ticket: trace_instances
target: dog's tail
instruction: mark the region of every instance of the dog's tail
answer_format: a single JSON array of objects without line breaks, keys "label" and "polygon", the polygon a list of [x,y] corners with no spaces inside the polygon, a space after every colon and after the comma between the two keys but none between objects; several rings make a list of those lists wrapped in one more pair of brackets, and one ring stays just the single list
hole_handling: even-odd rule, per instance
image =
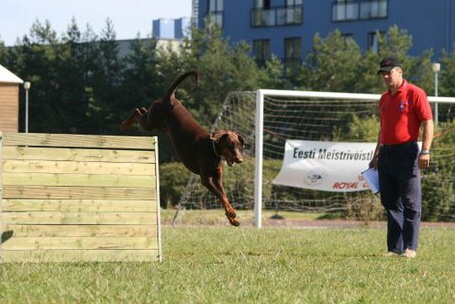
[{"label": "dog's tail", "polygon": [[193,75],[196,81],[196,85],[195,89],[197,88],[199,81],[199,75],[197,71],[196,70],[192,70],[183,74],[174,81],[168,91],[164,99],[165,103],[170,103],[171,98],[174,96],[176,90],[182,81],[188,77],[192,75]]}]

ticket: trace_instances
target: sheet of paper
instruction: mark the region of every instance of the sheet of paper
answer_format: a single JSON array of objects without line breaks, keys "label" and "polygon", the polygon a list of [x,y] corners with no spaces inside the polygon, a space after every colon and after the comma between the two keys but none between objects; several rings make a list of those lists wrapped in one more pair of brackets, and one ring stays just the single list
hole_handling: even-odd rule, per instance
[{"label": "sheet of paper", "polygon": [[361,173],[366,182],[368,183],[369,187],[374,194],[378,194],[380,191],[379,184],[378,171],[373,167],[370,168],[366,170]]}]

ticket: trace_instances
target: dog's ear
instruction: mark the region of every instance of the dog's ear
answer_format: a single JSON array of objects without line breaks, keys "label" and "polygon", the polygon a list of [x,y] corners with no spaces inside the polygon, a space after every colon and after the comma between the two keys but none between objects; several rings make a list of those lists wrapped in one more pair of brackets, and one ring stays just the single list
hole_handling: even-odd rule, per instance
[{"label": "dog's ear", "polygon": [[237,136],[242,148],[246,147],[245,146],[245,140],[243,136],[237,132],[234,132],[238,135]]},{"label": "dog's ear", "polygon": [[214,132],[210,135],[210,139],[214,141],[218,140],[217,139],[216,136],[216,132]]},{"label": "dog's ear", "polygon": [[219,143],[223,136],[227,134],[227,131],[225,130],[218,130],[213,133],[212,132],[211,139],[215,141],[215,143]]}]

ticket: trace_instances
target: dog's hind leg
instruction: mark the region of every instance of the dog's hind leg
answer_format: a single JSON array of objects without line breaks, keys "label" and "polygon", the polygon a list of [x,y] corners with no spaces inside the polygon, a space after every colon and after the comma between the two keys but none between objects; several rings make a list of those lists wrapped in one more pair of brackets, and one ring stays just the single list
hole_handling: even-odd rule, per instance
[{"label": "dog's hind leg", "polygon": [[121,123],[121,128],[124,130],[131,128],[137,121],[143,128],[146,122],[146,116],[148,111],[146,108],[142,107],[143,108],[137,108],[133,111],[132,115]]}]

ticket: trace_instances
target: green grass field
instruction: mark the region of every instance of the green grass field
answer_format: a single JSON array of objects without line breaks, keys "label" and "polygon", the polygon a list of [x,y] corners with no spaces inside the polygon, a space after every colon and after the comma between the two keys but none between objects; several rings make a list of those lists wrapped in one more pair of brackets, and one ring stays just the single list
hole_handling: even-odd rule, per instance
[{"label": "green grass field", "polygon": [[412,260],[399,257],[389,258],[383,256],[385,249],[385,229],[371,228],[317,229],[266,228],[212,226],[189,228],[164,226],[163,231],[163,263],[154,262],[148,263],[66,263],[46,264],[12,263],[0,264],[0,303],[455,303],[454,228],[422,228],[420,246],[417,258]]}]

